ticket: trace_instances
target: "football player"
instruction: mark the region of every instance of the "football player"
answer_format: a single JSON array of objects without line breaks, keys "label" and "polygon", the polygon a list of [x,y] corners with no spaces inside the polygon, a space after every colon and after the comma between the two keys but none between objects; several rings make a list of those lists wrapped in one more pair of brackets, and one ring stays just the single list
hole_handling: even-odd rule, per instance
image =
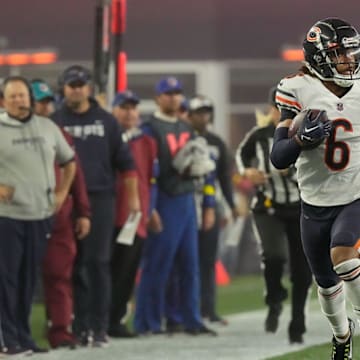
[{"label": "football player", "polygon": [[[328,18],[315,23],[309,30],[303,43],[305,59],[304,66],[298,74],[282,79],[278,86],[276,100],[281,112],[281,121],[276,130],[271,156],[274,166],[280,169],[285,168],[296,162],[302,205],[301,223],[302,239],[305,252],[318,286],[318,296],[323,313],[327,318],[333,332],[333,340],[332,359],[352,359],[352,342],[353,322],[348,319],[345,303],[345,289],[356,315],[360,317],[360,263],[359,254],[360,222],[358,221],[360,210],[360,89],[359,77],[360,37],[356,29],[345,21],[335,18]],[[295,136],[288,138],[288,129],[294,117],[301,111],[307,109],[325,110],[330,120],[324,121],[320,116],[315,122],[306,115]],[[328,125],[331,120],[332,131]],[[319,144],[315,149],[313,143]]]}]

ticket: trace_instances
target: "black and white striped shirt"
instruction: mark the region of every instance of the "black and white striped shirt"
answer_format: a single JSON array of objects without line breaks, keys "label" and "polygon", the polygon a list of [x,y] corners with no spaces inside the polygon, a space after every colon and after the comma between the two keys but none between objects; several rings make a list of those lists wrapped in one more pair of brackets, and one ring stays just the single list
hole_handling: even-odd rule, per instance
[{"label": "black and white striped shirt", "polygon": [[269,180],[267,184],[258,188],[258,192],[263,194],[267,198],[271,199],[273,204],[289,205],[300,202],[300,198],[296,178],[296,172],[294,167],[288,169],[287,175],[279,171],[271,164],[270,158],[270,154],[273,142],[273,137],[275,129],[275,125],[271,124],[265,127],[255,127],[245,136],[244,140],[240,143],[236,152],[236,162],[240,174],[243,174],[246,168],[254,167],[264,172],[269,175]]}]

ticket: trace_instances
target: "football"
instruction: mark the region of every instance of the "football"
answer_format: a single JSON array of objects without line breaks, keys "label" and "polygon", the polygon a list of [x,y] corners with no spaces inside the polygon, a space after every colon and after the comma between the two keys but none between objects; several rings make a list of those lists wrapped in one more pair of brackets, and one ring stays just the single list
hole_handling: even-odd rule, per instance
[{"label": "football", "polygon": [[[288,131],[288,138],[294,137],[302,126],[305,119],[310,119],[311,122],[314,122],[314,127],[319,123],[326,123],[329,119],[325,111],[320,110],[316,109],[309,109],[302,111],[294,117]],[[324,140],[324,138],[319,138],[319,140],[312,143],[304,143],[303,146],[304,149],[311,149],[315,148],[321,144]]]}]

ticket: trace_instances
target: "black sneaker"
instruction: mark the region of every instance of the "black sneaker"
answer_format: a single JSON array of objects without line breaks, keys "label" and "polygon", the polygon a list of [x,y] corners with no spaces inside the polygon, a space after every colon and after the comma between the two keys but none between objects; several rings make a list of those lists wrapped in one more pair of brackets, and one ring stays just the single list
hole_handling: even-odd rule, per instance
[{"label": "black sneaker", "polygon": [[349,320],[349,328],[350,334],[348,340],[344,343],[339,343],[333,336],[332,343],[332,355],[331,359],[334,360],[352,360],[352,346],[353,346],[352,342],[352,338],[355,326],[354,322],[350,319]]},{"label": "black sneaker", "polygon": [[217,336],[218,334],[217,332],[209,328],[204,325],[201,325],[200,327],[192,329],[185,329],[184,331],[186,334],[195,336],[200,335],[204,335]]},{"label": "black sneaker", "polygon": [[265,321],[265,331],[268,332],[274,333],[277,331],[279,323],[279,317],[282,311],[282,305],[283,304],[279,303],[277,304],[269,305],[268,314]]},{"label": "black sneaker", "polygon": [[41,354],[42,353],[48,353],[49,351],[49,349],[44,347],[40,347],[36,345],[32,347],[28,350],[32,350],[33,353]]},{"label": "black sneaker", "polygon": [[290,344],[302,344],[304,343],[303,334],[299,333],[289,333],[289,340]]},{"label": "black sneaker", "polygon": [[166,333],[170,335],[175,335],[173,334],[181,333],[184,331],[184,327],[183,324],[174,322],[167,321],[166,326]]},{"label": "black sneaker", "polygon": [[301,344],[304,342],[303,335],[306,331],[306,328],[304,322],[304,318],[305,317],[301,316],[296,319],[291,320],[289,324],[288,329],[289,340],[290,344]]},{"label": "black sneaker", "polygon": [[228,321],[225,319],[216,314],[213,314],[215,315],[209,317],[209,321],[212,323],[216,323],[221,325],[226,326],[228,325]]},{"label": "black sneaker", "polygon": [[94,332],[92,346],[95,347],[105,348],[109,346],[109,342],[107,334],[103,331],[99,331],[101,332]]},{"label": "black sneaker", "polygon": [[6,357],[16,355],[23,356],[31,356],[33,353],[33,351],[29,349],[22,348],[21,346],[14,346],[16,347],[5,348],[1,348],[0,353],[0,358],[5,357],[3,358],[8,358]]},{"label": "black sneaker", "polygon": [[86,347],[87,347],[91,346],[93,339],[93,338],[90,331],[83,331],[78,334],[75,335],[77,344],[79,344],[79,346]]},{"label": "black sneaker", "polygon": [[78,343],[75,339],[68,339],[70,340],[65,340],[54,346],[54,349],[64,349],[75,350],[79,344]]},{"label": "black sneaker", "polygon": [[108,335],[111,337],[116,338],[132,338],[136,337],[136,334],[132,332],[123,324],[117,324],[119,325],[114,325],[109,327]]}]

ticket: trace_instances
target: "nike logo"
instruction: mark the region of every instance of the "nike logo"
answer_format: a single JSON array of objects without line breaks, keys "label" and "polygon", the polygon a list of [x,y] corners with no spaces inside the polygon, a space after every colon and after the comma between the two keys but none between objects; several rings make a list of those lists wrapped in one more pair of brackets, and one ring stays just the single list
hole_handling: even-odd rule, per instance
[{"label": "nike logo", "polygon": [[305,133],[308,133],[319,128],[319,125],[317,125],[315,126],[310,128],[306,128],[306,126],[304,129]]}]

